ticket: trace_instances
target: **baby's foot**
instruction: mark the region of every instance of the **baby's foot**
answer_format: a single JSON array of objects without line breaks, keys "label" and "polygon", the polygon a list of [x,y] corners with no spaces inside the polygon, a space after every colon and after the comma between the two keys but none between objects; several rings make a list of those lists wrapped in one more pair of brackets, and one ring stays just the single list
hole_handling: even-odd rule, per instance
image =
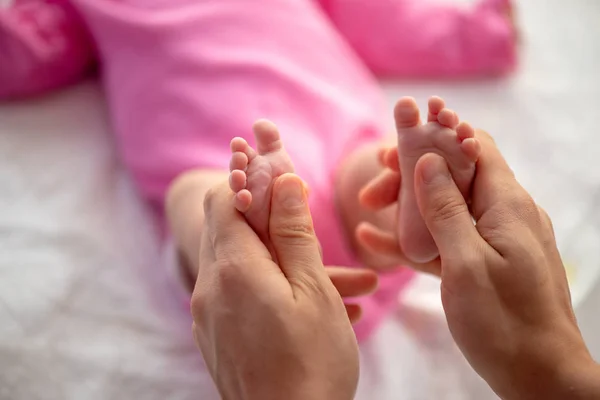
[{"label": "baby's foot", "polygon": [[413,98],[403,98],[397,104],[394,111],[398,138],[399,163],[402,178],[398,206],[398,237],[400,246],[406,256],[414,262],[424,263],[435,259],[439,254],[436,245],[427,228],[418,208],[414,187],[414,173],[416,164],[420,157],[427,153],[435,153],[445,158],[454,180],[462,194],[467,199],[475,172],[475,164],[480,152],[479,142],[474,138],[474,129],[465,122],[459,124],[459,119],[455,112],[445,108],[444,100],[434,96],[429,102],[428,124],[422,124],[417,104]]},{"label": "baby's foot", "polygon": [[236,137],[231,142],[232,157],[230,163],[230,176],[229,181],[231,189],[236,193],[235,200],[235,206],[240,212],[244,213],[247,220],[250,225],[263,240],[267,237],[270,211],[272,186],[275,179],[285,173],[294,173],[293,163],[285,150],[276,126],[268,120],[260,120],[254,124],[253,129],[256,141],[257,152],[242,138]]}]

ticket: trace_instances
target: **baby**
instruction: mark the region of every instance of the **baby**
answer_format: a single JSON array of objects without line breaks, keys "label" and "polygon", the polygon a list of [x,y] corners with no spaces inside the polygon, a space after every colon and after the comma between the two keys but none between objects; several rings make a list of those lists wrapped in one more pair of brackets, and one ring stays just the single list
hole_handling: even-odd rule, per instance
[{"label": "baby", "polygon": [[[144,198],[151,204],[165,237],[173,237],[184,272],[195,280],[203,196],[214,183],[228,178],[227,162],[231,162],[231,185],[237,194],[237,208],[244,211],[257,231],[264,234],[271,178],[293,168],[311,187],[310,202],[316,230],[323,247],[324,263],[331,265],[389,266],[390,260],[365,249],[354,235],[358,226],[368,224],[388,231],[400,227],[398,237],[405,252],[415,260],[430,259],[438,254],[414,206],[410,172],[419,156],[427,151],[439,151],[451,162],[456,179],[467,191],[478,150],[468,125],[457,126],[457,118],[436,98],[430,102],[430,123],[421,127],[414,101],[403,98],[396,110],[404,179],[400,210],[370,211],[360,206],[358,199],[361,188],[382,171],[376,154],[381,143],[395,144],[395,137],[385,143],[384,98],[369,69],[381,75],[450,77],[508,73],[515,66],[515,39],[508,0],[483,0],[476,8],[465,10],[413,0],[322,0],[218,0],[16,0],[12,6],[0,12],[0,98],[23,97],[57,88],[82,78],[98,59],[120,156]],[[411,272],[399,270],[382,275],[378,292],[360,301],[365,317],[355,328],[360,339],[368,336],[397,301],[398,294],[411,278]],[[254,139],[247,127],[264,115],[278,122],[278,129],[264,120],[254,126]],[[167,188],[174,187],[168,200],[168,223],[164,211]],[[288,147],[283,152],[279,134]]]},{"label": "baby", "polygon": [[[429,100],[427,123],[423,125],[415,99],[407,97],[398,101],[394,111],[398,142],[397,146],[399,167],[402,178],[398,194],[397,220],[393,223],[400,247],[407,258],[418,263],[426,263],[438,257],[439,253],[418,209],[414,189],[414,175],[416,163],[423,154],[435,153],[445,158],[454,181],[464,197],[468,198],[475,171],[475,165],[480,153],[480,146],[474,135],[474,130],[467,122],[460,122],[456,113],[446,108],[443,99],[434,96]],[[266,120],[255,123],[254,128],[257,150],[253,149],[244,138],[239,137],[232,139],[229,184],[235,195],[235,206],[245,217],[260,237],[267,239],[272,185],[276,178],[282,174],[295,172],[292,160],[285,150],[279,133],[275,125]],[[337,198],[342,209],[356,193],[344,186],[338,186]],[[360,169],[363,165],[360,158],[350,158],[339,171],[340,175]],[[381,220],[379,225],[390,225]]]}]

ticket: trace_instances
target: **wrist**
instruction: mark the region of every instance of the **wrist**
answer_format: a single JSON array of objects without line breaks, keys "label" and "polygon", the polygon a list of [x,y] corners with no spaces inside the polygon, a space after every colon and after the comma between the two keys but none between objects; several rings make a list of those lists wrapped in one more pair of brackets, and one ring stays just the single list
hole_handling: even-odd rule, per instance
[{"label": "wrist", "polygon": [[301,381],[289,381],[268,379],[263,381],[254,376],[253,381],[235,385],[239,391],[238,393],[231,393],[231,387],[224,388],[220,388],[220,392],[223,399],[265,400],[278,400],[282,399],[291,400],[353,400],[356,389],[356,384],[352,387],[335,387],[324,375],[317,379],[310,379]]},{"label": "wrist", "polygon": [[503,400],[528,400],[532,399],[559,400],[568,399],[572,400],[585,399],[600,399],[600,365],[595,362],[585,347],[580,350],[571,352],[568,357],[556,358],[545,364],[537,363],[525,369],[515,368],[515,373],[505,386],[505,390],[497,392]]},{"label": "wrist", "polygon": [[283,357],[268,358],[264,360],[268,367],[259,372],[253,368],[249,371],[239,363],[233,375],[229,375],[230,379],[217,383],[223,399],[264,400],[354,400],[358,383],[358,368],[339,366],[325,371],[319,363],[309,362],[313,358],[306,359],[306,355]]},{"label": "wrist", "polygon": [[589,358],[586,363],[582,363],[577,367],[571,370],[569,374],[565,376],[563,392],[566,394],[561,398],[578,399],[600,399],[600,365],[590,358]]}]

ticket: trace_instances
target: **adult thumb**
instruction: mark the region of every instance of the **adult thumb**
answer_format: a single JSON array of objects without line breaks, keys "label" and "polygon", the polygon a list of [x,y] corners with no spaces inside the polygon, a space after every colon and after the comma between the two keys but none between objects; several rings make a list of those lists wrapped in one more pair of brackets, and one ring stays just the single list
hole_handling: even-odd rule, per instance
[{"label": "adult thumb", "polygon": [[476,248],[477,242],[482,240],[475,227],[466,202],[452,178],[446,162],[441,156],[434,154],[426,154],[417,161],[415,172],[415,191],[420,212],[438,248],[441,257],[460,257]]},{"label": "adult thumb", "polygon": [[307,199],[307,194],[304,183],[296,174],[284,174],[277,179],[273,185],[269,231],[271,241],[280,267],[288,279],[303,281],[307,278],[311,278],[317,281],[321,280],[326,275],[322,260],[318,241],[315,233]]}]

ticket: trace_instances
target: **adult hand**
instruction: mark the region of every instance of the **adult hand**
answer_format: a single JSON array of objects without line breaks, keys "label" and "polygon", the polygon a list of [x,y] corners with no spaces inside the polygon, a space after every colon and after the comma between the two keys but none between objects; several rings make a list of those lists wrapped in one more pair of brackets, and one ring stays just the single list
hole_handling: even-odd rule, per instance
[{"label": "adult hand", "polygon": [[[203,204],[207,193],[210,189],[218,187],[229,178],[229,173],[199,169],[184,172],[170,186],[166,201],[166,213],[178,252],[180,272],[191,293],[198,276],[200,260],[200,245],[205,219]],[[378,277],[373,271],[365,269],[337,267],[326,267],[327,273],[342,297],[354,297],[367,294],[376,289]],[[345,308],[352,323],[359,320],[361,316],[361,309],[357,304],[347,303]]]},{"label": "adult hand", "polygon": [[[269,236],[279,264],[273,262],[268,250],[233,206],[233,196],[226,183],[211,190],[205,200],[205,218],[200,254],[200,268],[192,302],[195,338],[223,398],[232,399],[353,399],[358,379],[358,352],[356,340],[341,298],[323,266],[302,182],[296,175],[280,176],[274,184]],[[366,293],[374,288],[371,272],[360,272],[352,275]],[[346,278],[340,279],[348,284],[350,273],[346,271]],[[338,285],[338,290],[344,292],[343,285]]]},{"label": "adult hand", "polygon": [[598,365],[594,363],[583,341],[574,316],[566,275],[556,244],[550,219],[519,184],[490,136],[479,131],[477,136],[482,145],[482,153],[477,165],[470,210],[453,181],[444,158],[429,153],[419,160],[415,173],[415,189],[420,210],[440,252],[441,296],[449,327],[454,339],[471,365],[503,399],[531,398],[556,399],[600,398],[600,374]]}]

